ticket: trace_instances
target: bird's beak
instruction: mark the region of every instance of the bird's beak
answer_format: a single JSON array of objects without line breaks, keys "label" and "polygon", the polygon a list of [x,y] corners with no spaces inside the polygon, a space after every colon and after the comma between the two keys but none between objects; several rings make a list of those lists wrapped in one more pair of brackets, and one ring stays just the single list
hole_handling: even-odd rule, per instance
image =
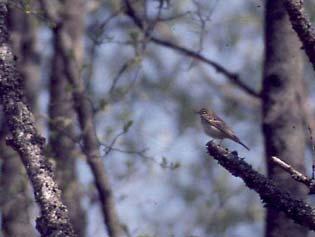
[{"label": "bird's beak", "polygon": [[194,110],[195,115],[196,114],[199,114],[199,111]]}]

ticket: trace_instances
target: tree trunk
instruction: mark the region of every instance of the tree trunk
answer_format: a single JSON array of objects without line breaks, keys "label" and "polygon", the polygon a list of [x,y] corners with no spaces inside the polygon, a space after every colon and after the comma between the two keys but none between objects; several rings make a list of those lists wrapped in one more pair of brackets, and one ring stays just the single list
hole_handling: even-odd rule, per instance
[{"label": "tree trunk", "polygon": [[61,53],[65,70],[64,72],[71,87],[74,106],[78,119],[82,133],[83,149],[82,149],[86,156],[94,177],[95,185],[98,191],[101,205],[104,217],[104,222],[107,228],[108,235],[112,237],[119,237],[123,235],[122,230],[116,210],[115,206],[115,202],[108,175],[101,157],[100,150],[100,146],[96,132],[96,127],[94,121],[93,109],[88,97],[84,83],[81,77],[81,72],[72,56],[73,52],[72,49],[68,43],[68,34],[65,30],[59,19],[60,16],[56,16],[49,5],[49,1],[40,0],[41,7],[46,16],[51,22],[56,23],[56,26],[52,28],[54,35],[54,41],[56,49]]},{"label": "tree trunk", "polygon": [[[5,144],[5,137],[9,131],[4,123],[1,125],[0,152],[2,161],[1,172],[1,203],[3,236],[14,236],[18,237],[27,236],[35,236],[35,230],[31,223],[31,216],[30,212],[33,202],[30,196],[31,192],[30,193],[27,177],[22,163],[17,153]],[[12,8],[9,12],[8,22],[11,34],[11,44],[14,52],[17,57],[17,66],[25,83],[26,96],[33,112],[37,112],[36,100],[38,91],[39,77],[39,66],[38,57],[35,46],[36,42],[35,23],[31,18],[25,15],[23,11]]]},{"label": "tree trunk", "polygon": [[[277,182],[284,189],[288,191],[296,198],[303,199],[306,197],[307,191],[303,185],[296,182],[285,172],[271,162],[271,156],[276,156],[288,163],[301,172],[305,172],[304,163],[304,154],[305,144],[303,122],[303,113],[298,99],[302,81],[303,73],[303,66],[301,52],[300,48],[301,44],[292,28],[287,14],[284,8],[281,0],[269,0],[266,2],[265,29],[265,54],[263,88],[262,94],[263,104],[262,118],[263,122],[262,126],[264,137],[268,176]],[[290,236],[295,237],[307,236],[307,229],[294,223],[283,214],[268,207],[266,218],[266,237]]]},{"label": "tree trunk", "polygon": [[[77,159],[80,154],[77,148],[74,140],[75,134],[74,122],[75,118],[73,107],[71,91],[67,90],[70,86],[64,73],[64,65],[62,61],[62,56],[55,43],[54,49],[50,79],[50,95],[49,114],[50,120],[49,124],[50,128],[50,148],[53,156],[56,160],[56,175],[57,181],[62,191],[62,197],[66,205],[69,209],[69,214],[76,233],[81,237],[85,236],[86,226],[86,215],[81,205],[82,197],[81,187],[76,172],[76,164]],[[72,49],[74,59],[78,67],[82,67],[83,57],[83,45],[84,23],[83,19],[84,13],[84,6],[81,0],[66,0],[63,4],[62,15],[63,23],[65,30],[69,33]]]},{"label": "tree trunk", "polygon": [[34,190],[34,196],[39,206],[41,215],[36,219],[36,227],[42,236],[75,236],[68,214],[68,210],[62,203],[59,189],[55,182],[51,164],[47,160],[44,154],[45,139],[39,133],[35,125],[35,120],[33,115],[24,101],[23,81],[16,67],[16,59],[9,43],[9,33],[7,20],[8,14],[7,1],[0,1],[0,102],[3,107],[5,117],[5,121],[10,132],[10,137],[6,138],[6,143],[16,150],[19,154]]}]

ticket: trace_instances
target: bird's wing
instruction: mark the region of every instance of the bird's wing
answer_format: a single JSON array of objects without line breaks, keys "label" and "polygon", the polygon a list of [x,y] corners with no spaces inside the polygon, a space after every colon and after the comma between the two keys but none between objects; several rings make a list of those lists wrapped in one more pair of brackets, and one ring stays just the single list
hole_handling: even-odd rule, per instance
[{"label": "bird's wing", "polygon": [[233,140],[239,141],[237,140],[239,140],[231,128],[218,116],[214,114],[212,116],[208,115],[203,115],[201,116],[215,127],[228,136]]}]

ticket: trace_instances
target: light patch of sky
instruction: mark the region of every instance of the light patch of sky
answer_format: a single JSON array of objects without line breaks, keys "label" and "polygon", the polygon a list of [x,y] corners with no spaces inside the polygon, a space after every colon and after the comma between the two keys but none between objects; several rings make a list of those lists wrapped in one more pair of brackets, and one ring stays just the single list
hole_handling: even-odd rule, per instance
[{"label": "light patch of sky", "polygon": [[182,56],[172,50],[168,49],[164,47],[153,44],[149,45],[149,49],[153,51],[159,50],[158,51],[160,52],[154,56],[160,59],[158,59],[159,66],[158,68],[156,64],[155,66],[156,61],[149,59],[151,58],[146,58],[142,63],[144,72],[148,75],[150,75],[150,79],[157,81],[161,76],[161,74],[162,74],[168,71],[171,71],[172,68],[176,66],[177,60]]},{"label": "light patch of sky", "polygon": [[[242,55],[244,47],[243,44],[247,47],[253,45],[253,46],[257,52],[253,57],[260,56],[262,51],[262,47],[258,47],[262,44],[261,37],[261,32],[256,32],[257,26],[256,27],[257,22],[248,21],[250,22],[245,22],[246,27],[243,26],[244,23],[239,26],[239,32],[238,37],[240,37],[236,46],[239,47],[241,43],[241,48],[235,50],[235,46],[233,49],[233,55],[241,54],[238,56],[230,57],[231,52],[230,50],[225,53],[228,57],[222,57],[223,51],[217,47],[213,47],[214,43],[214,38],[212,37],[208,38],[204,41],[204,45],[202,53],[209,58],[220,63],[230,70],[232,71],[236,71],[241,68],[244,61]],[[211,21],[207,23],[208,28],[209,32],[206,36],[215,34],[215,38],[222,38],[223,42],[224,40],[228,46],[230,39],[227,38],[227,32],[229,29],[226,24],[231,24],[227,16],[234,16],[236,11],[243,12],[245,1],[229,1],[229,7],[226,7],[226,1],[218,1],[216,8],[213,12],[211,16]],[[191,39],[187,37],[188,44],[191,43]],[[185,33],[187,32],[181,32],[180,35]],[[257,37],[259,41],[257,46]],[[225,24],[225,19],[228,20]],[[193,35],[194,39],[197,36]],[[253,35],[249,38],[248,35]],[[184,27],[183,31],[186,29]],[[184,40],[187,38],[183,38]]]},{"label": "light patch of sky", "polygon": [[[108,43],[98,45],[99,56],[95,63],[95,77],[92,79],[95,80],[94,86],[94,90],[99,93],[103,92],[103,93],[108,91],[114,78],[115,78],[121,68],[126,62],[134,57],[133,51],[135,51],[130,47],[124,47],[122,52],[120,45]],[[115,36],[119,35],[122,39],[125,35],[120,32],[115,32]]]},{"label": "light patch of sky", "polygon": [[175,138],[175,132],[173,124],[174,122],[172,116],[165,116],[166,114],[162,111],[161,111],[159,107],[153,104],[149,103],[144,103],[142,107],[142,114],[143,128],[142,133],[145,134],[147,143],[152,145],[152,149],[150,149],[153,155],[157,155],[161,153]]},{"label": "light patch of sky", "polygon": [[43,56],[47,56],[51,54],[52,52],[52,47],[51,40],[52,34],[50,29],[46,28],[40,28],[38,33],[37,36],[38,42],[36,46],[38,49],[43,55]]},{"label": "light patch of sky", "polygon": [[104,225],[104,221],[99,204],[98,203],[96,204],[90,205],[88,208],[88,219],[87,230],[88,236],[103,236],[108,237],[108,235]]},{"label": "light patch of sky", "polygon": [[[136,232],[142,233],[148,231],[152,233],[152,229],[144,224],[144,222],[140,219],[148,219],[154,222],[165,218],[171,220],[178,215],[179,211],[183,208],[184,204],[178,201],[178,199],[171,196],[172,192],[169,186],[164,184],[167,182],[167,175],[160,175],[158,180],[155,173],[136,180],[131,180],[134,182],[125,182],[125,184],[122,193],[124,193],[126,197],[118,204],[118,212],[123,214],[121,217],[123,221],[127,223],[131,227],[130,231],[133,233]],[[157,213],[157,210],[162,210]],[[163,170],[162,173],[166,174]]]},{"label": "light patch of sky", "polygon": [[259,222],[261,223],[251,223],[249,224],[243,223],[233,227],[230,227],[227,231],[225,236],[242,237],[249,237],[253,236],[257,237],[261,237],[263,236],[264,228],[263,222]]},{"label": "light patch of sky", "polygon": [[93,177],[91,173],[91,171],[88,165],[87,164],[85,159],[78,159],[77,166],[77,173],[81,175],[78,176],[80,183],[81,183],[86,187],[93,181]]},{"label": "light patch of sky", "polygon": [[231,57],[231,60],[234,60],[234,70],[238,72],[239,70],[240,72],[243,66],[244,68],[244,63],[249,62],[256,61],[262,57],[263,53],[263,40],[261,34],[263,32],[256,32],[256,34],[260,33],[259,36],[250,37],[246,36],[246,32],[243,33],[245,34],[241,34],[241,37],[237,44],[235,48],[235,53],[239,55],[236,57]]},{"label": "light patch of sky", "polygon": [[169,146],[169,147],[165,152],[165,156],[171,160],[173,162],[178,161],[182,164],[181,165],[185,167],[191,163],[196,162],[197,157],[196,156],[198,148],[195,147],[193,142],[191,141],[198,141],[198,143],[203,144],[204,142],[203,136],[201,136],[201,133],[196,133],[196,129],[190,128],[184,131],[180,136],[177,136]]},{"label": "light patch of sky", "polygon": [[[45,28],[40,28],[39,31],[38,36],[38,41],[36,46],[38,51],[42,53],[42,58],[44,62],[42,62],[40,73],[40,82],[38,82],[42,85],[45,85],[49,83],[49,71],[47,71],[47,65],[50,65],[50,61],[51,59],[50,57],[52,52],[51,35],[52,37],[51,31]],[[48,114],[49,92],[46,90],[40,90],[38,95],[40,99],[38,100],[39,112],[40,110],[39,124],[41,127],[44,136],[48,138],[48,128],[45,126],[47,122]]]}]

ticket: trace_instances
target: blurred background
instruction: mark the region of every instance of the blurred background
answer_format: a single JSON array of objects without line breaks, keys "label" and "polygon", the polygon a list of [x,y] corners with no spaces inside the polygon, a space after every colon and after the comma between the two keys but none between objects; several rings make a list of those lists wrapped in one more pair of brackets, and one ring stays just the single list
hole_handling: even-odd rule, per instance
[{"label": "blurred background", "polygon": [[[129,1],[133,8],[145,23],[144,27],[148,35],[137,26],[122,1],[100,0],[50,0],[48,5],[60,18],[68,35],[68,46],[73,47],[70,59],[74,60],[86,90],[86,98],[92,106],[93,117],[102,161],[109,179],[118,218],[124,229],[124,236],[148,237],[163,236],[224,236],[229,237],[264,236],[264,208],[258,195],[247,188],[241,180],[233,177],[207,154],[205,144],[211,139],[203,133],[199,117],[193,112],[203,107],[211,108],[231,126],[240,139],[251,148],[249,152],[236,143],[224,139],[222,145],[236,152],[260,172],[266,174],[265,156],[261,114],[261,102],[257,95],[262,88],[264,53],[264,27],[265,1],[253,0],[224,1],[214,0]],[[10,8],[10,35],[20,71],[25,80],[26,94],[41,132],[48,139],[47,155],[56,168],[56,175],[66,199],[77,212],[72,217],[81,236],[108,236],[91,170],[81,149],[84,143],[80,134],[80,125],[76,118],[71,93],[73,89],[66,81],[64,70],[65,65],[56,49],[54,24],[45,14],[39,1],[11,1]],[[33,228],[38,211],[26,180],[25,172],[18,160],[4,158],[18,156],[2,143],[0,150],[2,158],[1,186],[2,224],[3,236],[37,236]],[[190,50],[215,62],[237,77],[252,92],[248,91],[212,66],[201,61],[196,57],[189,57],[181,52],[152,41],[151,36],[159,38]],[[307,108],[313,109],[314,71],[304,57],[303,75],[307,96]],[[310,16],[314,16],[314,1],[308,1],[306,7]],[[305,163],[309,168],[312,161],[310,149],[306,148]],[[13,232],[20,228],[26,231],[21,235]],[[23,206],[23,210],[17,210],[16,202]],[[309,175],[311,170],[307,167],[306,171]],[[61,103],[64,109],[59,111]],[[12,208],[16,209],[12,217]],[[14,227],[14,220],[19,227]],[[2,134],[6,131],[3,125]]]}]

